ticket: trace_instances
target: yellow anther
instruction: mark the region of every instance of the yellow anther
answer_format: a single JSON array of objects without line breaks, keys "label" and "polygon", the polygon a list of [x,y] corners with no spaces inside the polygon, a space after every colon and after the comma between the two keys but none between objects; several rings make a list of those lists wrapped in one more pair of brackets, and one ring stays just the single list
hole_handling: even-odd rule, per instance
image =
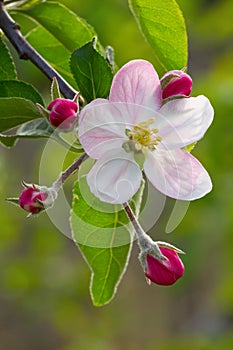
[{"label": "yellow anther", "polygon": [[159,136],[154,135],[158,133],[158,129],[155,128],[151,129],[148,127],[152,124],[154,124],[155,119],[151,117],[148,121],[140,122],[134,126],[133,130],[128,129],[127,128],[125,132],[127,136],[128,136],[130,141],[134,142],[134,146],[136,151],[145,151],[148,149],[152,151],[156,149],[157,144],[163,139]]}]

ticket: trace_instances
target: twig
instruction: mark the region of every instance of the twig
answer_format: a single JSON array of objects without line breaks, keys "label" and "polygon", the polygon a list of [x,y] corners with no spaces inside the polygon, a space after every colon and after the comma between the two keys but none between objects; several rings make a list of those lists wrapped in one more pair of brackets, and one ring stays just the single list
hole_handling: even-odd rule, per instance
[{"label": "twig", "polygon": [[70,175],[74,173],[80,166],[89,156],[85,153],[82,155],[73,162],[65,171],[61,173],[57,180],[53,183],[53,189],[57,191],[55,192],[58,192],[62,185]]},{"label": "twig", "polygon": [[59,87],[62,93],[66,98],[73,99],[77,93],[63,78],[53,67],[49,65],[43,57],[29,44],[20,31],[20,27],[11,17],[5,9],[4,6],[3,0],[0,0],[0,27],[6,36],[15,48],[19,55],[20,59],[30,60],[37,67],[52,81],[53,78],[56,77],[59,85]]},{"label": "twig", "polygon": [[137,219],[133,212],[132,208],[131,207],[128,202],[124,202],[126,203],[123,203],[124,208],[126,213],[134,228],[137,235],[137,237],[139,241],[146,237],[144,236],[146,235],[143,229]]},{"label": "twig", "polygon": [[146,258],[147,254],[149,254],[160,260],[166,260],[166,258],[162,253],[159,248],[159,246],[158,242],[154,242],[150,236],[144,231],[133,212],[131,207],[130,207],[129,203],[125,202],[123,205],[126,212],[135,230],[137,237],[138,243],[140,250],[139,258],[140,262],[143,267],[144,271],[145,271],[147,267]]}]

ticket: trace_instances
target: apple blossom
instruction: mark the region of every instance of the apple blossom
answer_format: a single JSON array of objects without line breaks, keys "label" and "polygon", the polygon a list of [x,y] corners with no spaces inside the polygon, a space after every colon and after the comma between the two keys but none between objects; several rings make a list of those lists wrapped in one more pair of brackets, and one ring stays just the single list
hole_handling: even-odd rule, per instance
[{"label": "apple blossom", "polygon": [[149,280],[157,284],[162,285],[171,285],[175,283],[179,278],[183,276],[184,272],[184,266],[181,260],[178,255],[173,249],[159,247],[161,252],[167,259],[165,260],[157,259],[151,255],[147,254],[146,261],[147,259],[147,266],[146,270],[145,275]]},{"label": "apple blossom", "polygon": [[154,187],[166,195],[176,199],[187,200],[192,200],[202,197],[212,189],[212,183],[207,172],[196,158],[182,148],[201,139],[213,120],[213,109],[208,99],[204,96],[175,99],[162,104],[162,89],[157,73],[149,62],[142,60],[133,60],[122,67],[115,76],[112,83],[109,99],[96,99],[84,107],[79,118],[79,139],[84,149],[89,156],[97,160],[88,174],[87,179],[90,189],[96,197],[103,201],[117,204],[121,204],[132,198],[139,188],[142,177],[142,170]]},{"label": "apple blossom", "polygon": [[62,98],[57,98],[51,102],[48,107],[49,112],[50,110],[49,116],[49,120],[51,124],[55,127],[59,127],[61,129],[66,130],[70,130],[74,123],[77,119],[78,108],[78,104],[75,102],[71,100]]}]

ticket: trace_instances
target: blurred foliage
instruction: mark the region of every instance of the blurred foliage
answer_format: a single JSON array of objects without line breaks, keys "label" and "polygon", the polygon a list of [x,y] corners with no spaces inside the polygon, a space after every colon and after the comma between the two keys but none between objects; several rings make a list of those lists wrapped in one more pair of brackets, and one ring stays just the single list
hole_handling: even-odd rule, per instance
[{"label": "blurred foliage", "polygon": [[[193,95],[204,94],[209,97],[215,109],[215,120],[206,136],[194,149],[194,153],[206,167],[212,176],[214,191],[206,197],[190,204],[188,212],[182,222],[172,234],[165,234],[165,229],[173,204],[173,200],[167,200],[165,211],[152,232],[154,238],[170,241],[187,252],[183,258],[186,268],[185,276],[174,287],[168,288],[147,285],[137,259],[138,251],[136,245],[128,269],[114,301],[109,305],[100,309],[92,307],[88,292],[89,272],[74,244],[56,229],[45,214],[30,220],[26,219],[24,212],[4,202],[5,197],[15,195],[21,191],[20,179],[38,182],[39,163],[44,144],[40,141],[23,140],[18,143],[18,147],[12,150],[0,149],[1,191],[0,288],[0,349],[17,350],[48,350],[52,349],[69,350],[141,349],[146,350],[212,350],[233,349],[233,285],[232,281],[233,263],[233,197],[233,158],[231,153],[233,136],[232,120],[233,116],[233,73],[232,69],[233,49],[232,0],[198,0],[194,1],[178,0],[183,11],[189,35],[189,69],[194,81]],[[85,0],[65,0],[59,1],[76,12],[94,27],[104,45],[114,46],[118,66],[134,58],[149,59],[157,68],[157,63],[149,46],[144,41],[128,8],[126,0]],[[48,81],[28,62],[18,62],[24,81],[35,82],[40,91],[48,93]],[[47,154],[49,179],[55,179],[59,165],[59,154],[54,146]],[[66,190],[69,197],[72,185],[68,181]]]}]

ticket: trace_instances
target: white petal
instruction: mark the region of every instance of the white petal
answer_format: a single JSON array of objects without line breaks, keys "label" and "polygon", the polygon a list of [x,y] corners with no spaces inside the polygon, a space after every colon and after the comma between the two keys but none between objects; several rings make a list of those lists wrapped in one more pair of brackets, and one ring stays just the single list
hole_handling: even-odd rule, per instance
[{"label": "white petal", "polygon": [[173,150],[169,151],[158,150],[148,153],[144,165],[144,170],[148,179],[149,179],[153,186],[157,188],[161,192],[170,197],[183,200],[193,200],[201,197],[211,191],[212,187],[211,180],[207,172],[198,160],[190,154],[182,150]]},{"label": "white petal", "polygon": [[142,178],[142,174],[140,169],[137,163],[133,160],[132,155],[123,151],[122,152],[118,152],[114,150],[110,152],[96,162],[89,173],[87,177],[87,181],[91,191],[94,195],[102,201],[114,204],[121,204],[127,201],[132,198],[139,188]]},{"label": "white petal", "polygon": [[128,114],[126,108],[120,104],[119,109],[117,104],[112,104],[107,100],[97,99],[83,108],[80,115],[78,132],[80,141],[87,154],[93,158],[97,159],[109,149],[117,148],[121,148],[122,144],[126,138],[125,132]]},{"label": "white petal", "polygon": [[190,144],[201,139],[212,122],[213,121],[214,111],[208,99],[204,96],[200,96],[196,97],[184,98],[167,102],[160,110],[162,118],[158,116],[158,122],[157,127],[159,130],[159,134],[162,138],[162,145],[167,149],[171,149],[180,148]]},{"label": "white petal", "polygon": [[147,61],[143,60],[133,60],[124,65],[116,74],[113,80],[109,99],[113,102],[121,102],[132,103],[148,107],[154,110],[158,110],[161,106],[162,100],[162,92],[159,78],[152,64]]},{"label": "white petal", "polygon": [[113,149],[117,149],[121,150],[123,142],[128,141],[128,138],[125,133],[127,129],[133,130],[134,125],[139,122],[148,120],[156,117],[155,111],[139,105],[115,102],[109,102],[108,100],[98,99],[89,104],[82,110],[80,115],[78,132],[80,141],[84,149],[89,156],[93,158],[98,159],[109,150]]}]

